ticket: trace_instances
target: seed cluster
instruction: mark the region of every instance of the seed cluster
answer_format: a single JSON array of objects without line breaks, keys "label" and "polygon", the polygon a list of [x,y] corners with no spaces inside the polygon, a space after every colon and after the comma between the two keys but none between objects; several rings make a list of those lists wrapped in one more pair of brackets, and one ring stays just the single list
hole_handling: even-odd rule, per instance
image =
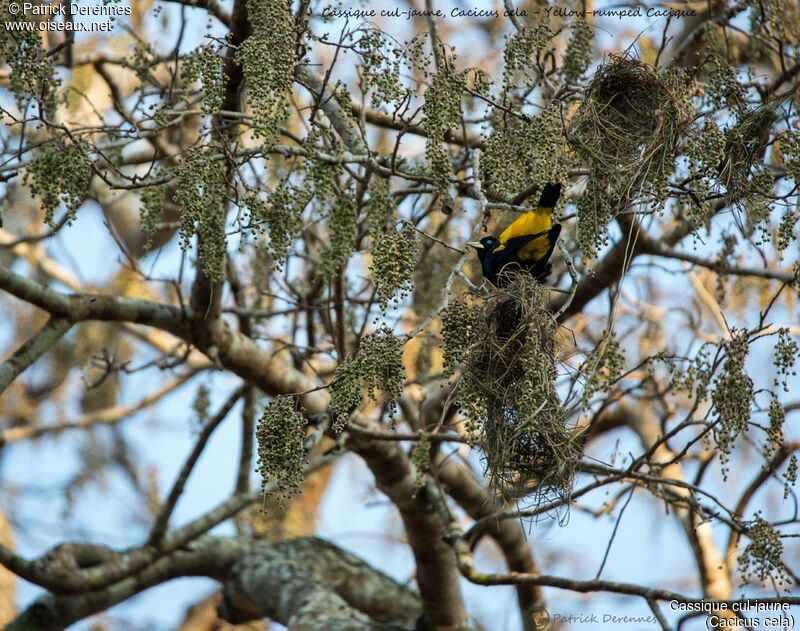
[{"label": "seed cluster", "polygon": [[414,444],[411,451],[411,460],[415,468],[414,491],[414,495],[425,486],[427,473],[429,473],[431,468],[431,450],[432,444],[428,437],[424,436]]},{"label": "seed cluster", "polygon": [[417,234],[412,224],[405,223],[399,231],[392,227],[373,236],[374,242],[373,256],[370,266],[377,290],[377,294],[382,310],[386,310],[391,301],[402,302],[413,289],[412,278],[416,265]]},{"label": "seed cluster", "polygon": [[780,146],[784,158],[787,175],[795,181],[795,183],[800,183],[800,128],[796,125],[790,129],[788,135],[781,141]]},{"label": "seed cluster", "polygon": [[[536,117],[525,119],[513,116],[499,116],[491,133],[486,140],[486,148],[482,163],[485,179],[492,184],[497,192],[508,198],[534,184],[543,186],[549,182],[566,181],[566,173],[569,163],[564,153],[564,141],[559,109],[556,104],[552,104]],[[514,160],[509,160],[510,155],[514,155]]]},{"label": "seed cluster", "polygon": [[671,371],[670,390],[674,392],[685,391],[690,398],[694,398],[699,402],[705,401],[709,394],[709,388],[713,374],[708,348],[704,344],[686,367],[677,362],[671,362]]},{"label": "seed cluster", "polygon": [[386,104],[398,103],[409,91],[403,87],[400,81],[400,71],[404,53],[403,49],[396,45],[391,46],[387,35],[376,29],[369,29],[364,31],[356,46],[356,50],[362,58],[361,71],[363,93],[367,94],[371,91],[371,105],[376,108]]},{"label": "seed cluster", "polygon": [[[152,246],[154,236],[157,230],[157,224],[161,218],[166,192],[166,186],[161,185],[148,186],[140,190],[140,225],[145,239],[143,250],[146,252],[150,250]],[[152,174],[154,178],[159,178],[163,174],[161,169],[154,169]]]},{"label": "seed cluster", "polygon": [[273,399],[266,407],[257,425],[256,433],[258,462],[258,470],[262,479],[262,490],[273,479],[278,486],[274,494],[281,500],[288,500],[299,493],[304,482],[303,469],[305,452],[303,448],[305,420],[301,412],[296,409],[295,402],[291,397],[280,396]]},{"label": "seed cluster", "polygon": [[584,19],[576,19],[571,26],[572,36],[565,51],[563,73],[565,84],[570,86],[578,83],[588,67],[593,55],[593,30],[590,24]]},{"label": "seed cluster", "polygon": [[55,211],[62,202],[68,211],[69,222],[73,220],[77,209],[84,199],[88,189],[92,173],[91,160],[86,156],[87,147],[82,144],[68,143],[62,137],[58,137],[42,146],[24,172],[23,180],[26,185],[30,186],[32,193],[40,198],[45,212],[45,221],[52,226]]},{"label": "seed cluster", "polygon": [[791,244],[795,242],[795,228],[800,220],[800,212],[796,206],[793,208],[787,208],[781,218],[779,225],[775,243],[776,249],[782,252],[788,249]]},{"label": "seed cluster", "polygon": [[152,46],[148,43],[139,40],[132,50],[131,55],[124,60],[124,65],[134,71],[139,81],[145,84],[156,82],[152,76],[152,71],[157,63],[158,56]]},{"label": "seed cluster", "polygon": [[711,401],[717,418],[716,437],[720,453],[723,475],[727,476],[728,465],[736,438],[742,433],[747,431],[753,394],[753,381],[745,371],[745,361],[749,351],[749,339],[747,331],[743,329],[733,329],[729,340],[724,343],[726,358],[720,374],[717,378],[711,396]]},{"label": "seed cluster", "polygon": [[554,35],[548,26],[546,20],[542,20],[534,29],[526,28],[516,32],[506,39],[504,50],[504,70],[503,79],[505,91],[511,89],[515,82],[525,83],[532,78],[541,54]]},{"label": "seed cluster", "polygon": [[764,449],[764,458],[768,459],[783,445],[784,437],[783,429],[785,421],[785,411],[777,397],[773,395],[768,410],[769,425],[767,429],[767,439]]},{"label": "seed cluster", "polygon": [[775,387],[781,386],[784,392],[789,392],[788,383],[789,376],[797,376],[796,363],[800,350],[797,343],[792,338],[788,329],[782,328],[778,334],[778,339],[774,348],[775,357],[773,362],[778,372],[778,374],[774,381]]},{"label": "seed cluster", "polygon": [[471,343],[475,324],[474,320],[475,314],[463,298],[456,298],[449,303],[442,313],[443,361],[443,368],[446,375],[451,376],[455,371]]},{"label": "seed cluster", "polygon": [[226,248],[224,200],[226,192],[226,183],[224,177],[224,171],[212,156],[197,146],[187,150],[177,168],[176,181],[175,201],[181,208],[181,218],[180,235],[182,249],[188,250],[193,236],[198,235],[198,255],[204,271],[213,282],[223,280]]},{"label": "seed cluster", "polygon": [[209,417],[210,401],[210,392],[208,388],[205,384],[201,384],[196,391],[192,406],[196,416],[195,416],[198,427],[202,427],[207,422]]},{"label": "seed cluster", "polygon": [[615,336],[613,329],[606,334],[603,341],[598,345],[593,354],[587,362],[584,372],[585,378],[583,396],[584,402],[588,404],[597,391],[608,392],[620,378],[624,371],[626,363],[624,350]]},{"label": "seed cluster", "polygon": [[597,178],[591,178],[588,183],[584,194],[577,203],[576,239],[586,259],[592,259],[596,256],[598,251],[605,247],[609,242],[608,231],[608,225],[614,214],[615,208],[612,204],[612,198],[607,193],[607,188]]},{"label": "seed cluster", "polygon": [[[52,59],[42,45],[42,40],[37,32],[21,30],[13,31],[9,28],[4,28],[0,34],[0,56],[10,69],[10,87],[20,109],[24,111],[26,103],[38,100],[42,113],[54,111],[58,101],[58,90],[61,83],[59,77],[55,74]],[[3,23],[20,22],[25,18],[21,15],[11,15],[8,11],[8,3],[3,3],[0,13]]]},{"label": "seed cluster", "polygon": [[761,517],[760,513],[756,513],[753,521],[749,523],[747,531],[750,541],[738,558],[742,581],[742,585],[750,584],[754,578],[761,582],[769,580],[774,582],[779,590],[791,591],[792,582],[781,558],[784,550],[780,535],[771,523]]},{"label": "seed cluster", "polygon": [[219,45],[206,44],[199,47],[184,59],[181,69],[184,78],[190,85],[199,81],[202,86],[204,93],[202,108],[206,114],[212,114],[218,111],[223,103],[227,78],[223,70],[222,59]]},{"label": "seed cluster", "polygon": [[248,17],[252,26],[252,34],[242,44],[237,53],[237,60],[242,66],[247,83],[250,105],[253,111],[256,133],[269,140],[277,138],[281,122],[288,116],[289,110],[288,94],[294,81],[295,59],[295,30],[290,1],[282,0],[267,2],[247,0]]},{"label": "seed cluster", "polygon": [[337,183],[342,170],[341,165],[328,162],[318,159],[317,137],[324,139],[324,132],[315,130],[322,128],[318,125],[308,136],[304,145],[309,152],[304,165],[305,178],[304,183],[304,188],[308,196],[314,195],[319,204],[326,204],[335,194]]},{"label": "seed cluster", "polygon": [[712,55],[708,61],[709,66],[707,77],[708,86],[705,93],[711,105],[715,109],[729,108],[734,111],[740,111],[745,102],[745,90],[736,77],[736,70],[721,55]]},{"label": "seed cluster", "polygon": [[345,428],[351,413],[362,403],[362,389],[359,377],[359,366],[356,359],[352,361],[340,363],[335,370],[333,384],[330,390],[331,395],[330,408],[333,421],[331,427],[333,432],[338,433]]},{"label": "seed cluster", "polygon": [[381,326],[377,331],[363,337],[354,358],[339,365],[335,371],[333,384],[331,388],[331,401],[330,408],[334,418],[333,431],[342,431],[349,415],[361,403],[363,390],[372,400],[377,401],[376,391],[381,391],[392,417],[396,409],[396,404],[402,394],[405,377],[403,362],[403,344],[387,326]]},{"label": "seed cluster", "polygon": [[790,489],[795,486],[797,481],[799,468],[797,455],[793,453],[790,458],[788,466],[784,476],[785,480],[784,485],[784,499],[788,498],[790,494]]},{"label": "seed cluster", "polygon": [[250,193],[245,199],[245,205],[249,208],[251,216],[254,220],[260,220],[268,232],[268,246],[276,269],[282,269],[290,246],[299,234],[303,226],[301,213],[307,199],[298,190],[287,183],[281,183],[268,197],[265,204],[256,193]]},{"label": "seed cluster", "polygon": [[690,224],[694,232],[701,227],[707,227],[712,215],[712,208],[710,200],[712,189],[716,188],[719,176],[724,164],[726,141],[725,136],[713,120],[707,117],[701,130],[687,132],[686,154],[695,192],[695,196],[690,200],[686,209],[686,219]]},{"label": "seed cluster", "polygon": [[327,276],[344,267],[354,250],[357,223],[359,210],[352,193],[343,191],[334,201],[328,218],[329,240],[328,247],[323,255],[319,268],[320,274]]},{"label": "seed cluster", "polygon": [[436,191],[446,192],[451,172],[449,149],[443,142],[449,132],[459,126],[461,111],[461,96],[466,84],[465,76],[455,71],[452,66],[455,62],[455,57],[446,61],[432,79],[430,88],[426,91],[423,107],[423,125],[427,134],[426,151]]},{"label": "seed cluster", "polygon": [[413,225],[405,222],[399,232],[396,227],[398,219],[396,208],[386,181],[380,178],[373,189],[369,208],[370,234],[373,243],[372,258],[369,267],[372,274],[381,308],[385,313],[391,301],[402,302],[413,288],[412,278],[416,265],[417,236]]}]

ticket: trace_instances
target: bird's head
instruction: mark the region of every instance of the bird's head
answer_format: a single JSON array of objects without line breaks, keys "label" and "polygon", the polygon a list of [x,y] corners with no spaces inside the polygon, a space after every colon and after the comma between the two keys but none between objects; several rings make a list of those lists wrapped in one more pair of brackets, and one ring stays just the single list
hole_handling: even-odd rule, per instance
[{"label": "bird's head", "polygon": [[486,255],[491,253],[499,244],[499,240],[495,237],[491,236],[487,236],[479,241],[475,241],[467,242],[467,246],[476,249],[479,259],[482,261]]}]

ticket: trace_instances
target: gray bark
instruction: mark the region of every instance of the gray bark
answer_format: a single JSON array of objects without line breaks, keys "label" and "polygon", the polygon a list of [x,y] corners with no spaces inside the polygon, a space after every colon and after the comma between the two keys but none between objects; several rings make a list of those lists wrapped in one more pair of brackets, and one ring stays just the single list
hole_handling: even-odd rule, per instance
[{"label": "gray bark", "polygon": [[[222,582],[224,598],[219,613],[230,622],[241,622],[268,617],[297,631],[316,629],[365,630],[413,629],[422,611],[418,597],[412,592],[350,553],[318,538],[304,538],[276,543],[235,538],[204,537],[186,548],[163,557],[136,574],[102,589],[70,595],[47,594],[34,602],[6,627],[6,631],[55,631],[102,611],[152,586],[183,576],[205,576]],[[125,564],[125,554],[97,546],[88,551],[81,543],[73,546],[61,546],[57,553],[50,553],[39,560],[43,565],[73,554],[75,565],[80,566],[92,561],[107,563],[111,557],[121,564]]]}]

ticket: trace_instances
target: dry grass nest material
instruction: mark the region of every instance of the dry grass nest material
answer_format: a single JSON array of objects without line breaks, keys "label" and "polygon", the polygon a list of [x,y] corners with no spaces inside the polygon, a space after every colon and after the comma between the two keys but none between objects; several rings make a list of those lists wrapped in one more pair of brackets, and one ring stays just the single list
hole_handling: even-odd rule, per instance
[{"label": "dry grass nest material", "polygon": [[601,173],[625,173],[627,180],[635,184],[651,178],[663,169],[664,164],[671,164],[671,154],[686,123],[686,117],[679,98],[669,83],[649,65],[624,55],[610,55],[608,61],[598,69],[585,94],[583,102],[571,127],[570,144]]},{"label": "dry grass nest material", "polygon": [[478,441],[484,451],[487,474],[493,487],[509,499],[527,498],[537,504],[569,496],[579,453],[576,442],[565,424],[565,413],[556,390],[556,323],[547,308],[544,288],[528,275],[512,273],[509,284],[488,297],[472,319],[471,341],[464,355],[462,379],[462,395],[480,403],[472,409],[482,408],[482,419],[477,425]]}]

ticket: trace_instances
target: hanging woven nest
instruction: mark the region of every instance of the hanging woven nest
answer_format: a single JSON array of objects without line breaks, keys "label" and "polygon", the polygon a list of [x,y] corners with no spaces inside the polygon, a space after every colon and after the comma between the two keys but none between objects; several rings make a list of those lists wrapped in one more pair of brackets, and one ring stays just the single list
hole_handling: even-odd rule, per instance
[{"label": "hanging woven nest", "polygon": [[565,422],[565,413],[556,390],[556,323],[547,308],[544,287],[526,274],[512,274],[509,283],[489,296],[481,305],[473,307],[470,319],[470,340],[463,354],[460,390],[463,406],[477,433],[476,437],[485,457],[486,472],[492,486],[508,499],[533,498],[535,503],[569,495],[579,453]]}]

